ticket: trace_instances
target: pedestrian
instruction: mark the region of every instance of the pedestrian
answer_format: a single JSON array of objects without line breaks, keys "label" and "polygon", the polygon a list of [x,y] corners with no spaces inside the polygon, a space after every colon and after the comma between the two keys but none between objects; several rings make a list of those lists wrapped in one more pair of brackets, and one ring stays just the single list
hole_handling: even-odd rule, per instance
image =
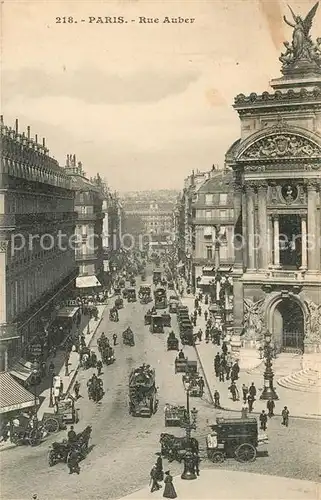
[{"label": "pedestrian", "polygon": [[231,362],[227,360],[226,363],[225,371],[226,373],[226,380],[229,380],[230,378],[231,368],[232,366]]},{"label": "pedestrian", "polygon": [[201,460],[198,454],[199,453],[194,452],[193,455],[194,469],[197,476],[201,475],[200,474],[199,469],[199,465]]},{"label": "pedestrian", "polygon": [[157,480],[159,481],[163,481],[164,477],[163,464],[162,457],[160,454],[157,458],[156,463],[155,462]]},{"label": "pedestrian", "polygon": [[63,395],[64,385],[63,387],[63,382],[64,381],[60,380],[59,393],[59,397],[62,397]]},{"label": "pedestrian", "polygon": [[287,407],[286,405],[282,411],[282,425],[286,426],[287,427],[288,427],[289,419],[289,411]]},{"label": "pedestrian", "polygon": [[115,332],[113,335],[113,345],[116,346],[117,344],[117,335]]},{"label": "pedestrian", "polygon": [[202,309],[200,305],[198,308],[198,314],[200,317],[202,313]]},{"label": "pedestrian", "polygon": [[157,470],[155,465],[154,465],[151,470],[150,475],[151,493],[160,489],[161,486],[158,484],[157,477]]},{"label": "pedestrian", "polygon": [[210,331],[208,327],[206,327],[205,334],[205,339],[206,343],[209,343]]},{"label": "pedestrian", "polygon": [[197,316],[194,316],[193,320],[193,324],[195,328],[197,325]]},{"label": "pedestrian", "polygon": [[225,381],[224,378],[225,372],[223,363],[221,363],[219,367],[219,380],[220,382],[224,382]]},{"label": "pedestrian", "polygon": [[43,379],[46,375],[47,369],[46,363],[44,360],[41,364],[41,376]]},{"label": "pedestrian", "polygon": [[74,392],[77,400],[78,400],[80,396],[79,394],[80,386],[80,382],[78,381],[76,381],[74,385]]},{"label": "pedestrian", "polygon": [[253,409],[254,399],[254,397],[250,394],[249,393],[247,400],[248,401],[249,413],[251,413]]},{"label": "pedestrian", "polygon": [[100,376],[102,372],[102,370],[103,364],[101,360],[98,360],[96,364],[97,372],[98,376]]},{"label": "pedestrian", "polygon": [[202,333],[203,335],[202,329],[199,329],[198,334],[197,332],[197,336],[200,343],[202,339]]},{"label": "pedestrian", "polygon": [[170,471],[166,471],[165,474],[165,478],[164,480],[165,486],[163,494],[163,497],[173,499],[177,498],[177,494],[175,490],[175,488],[173,484],[173,478],[170,474]]},{"label": "pedestrian", "polygon": [[204,316],[205,322],[207,322],[208,316],[208,312],[206,309],[204,312]]},{"label": "pedestrian", "polygon": [[214,399],[214,407],[216,408],[220,408],[220,395],[218,391],[216,390],[215,390],[213,395]]},{"label": "pedestrian", "polygon": [[55,366],[53,362],[54,361],[51,361],[48,368],[48,374],[52,377],[53,377],[55,370]]},{"label": "pedestrian", "polygon": [[69,469],[69,474],[73,474],[75,471],[79,476],[80,471],[79,462],[79,454],[77,450],[75,449],[71,449],[71,452],[69,453],[68,460],[67,464]]},{"label": "pedestrian", "polygon": [[235,402],[238,398],[238,391],[235,383],[234,381],[230,384],[232,385],[228,388],[230,391],[232,396],[232,400]]},{"label": "pedestrian", "polygon": [[248,392],[249,390],[247,385],[243,383],[242,386],[242,390],[244,404],[245,403],[247,402],[247,398]]},{"label": "pedestrian", "polygon": [[68,442],[71,444],[76,442],[77,440],[77,435],[75,431],[74,430],[74,426],[71,426],[69,431],[68,432],[67,436],[68,438]]},{"label": "pedestrian", "polygon": [[261,430],[266,431],[267,421],[267,415],[264,410],[263,409],[259,417],[260,422],[260,426]]},{"label": "pedestrian", "polygon": [[200,377],[199,380],[199,386],[201,394],[201,398],[203,396],[205,383],[203,377]]},{"label": "pedestrian", "polygon": [[268,399],[267,404],[268,415],[271,419],[272,416],[274,416],[274,412],[275,404],[273,400],[272,399]]},{"label": "pedestrian", "polygon": [[233,365],[231,371],[231,381],[234,382],[239,379],[239,373],[240,369],[237,360]]},{"label": "pedestrian", "polygon": [[216,377],[219,377],[220,358],[220,357],[219,353],[217,353],[214,359],[214,369]]},{"label": "pedestrian", "polygon": [[222,351],[224,355],[226,355],[228,351],[228,348],[226,342],[224,341],[222,345]]},{"label": "pedestrian", "polygon": [[254,382],[252,382],[250,387],[249,389],[249,393],[253,398],[254,401],[257,393],[256,388],[254,384]]}]

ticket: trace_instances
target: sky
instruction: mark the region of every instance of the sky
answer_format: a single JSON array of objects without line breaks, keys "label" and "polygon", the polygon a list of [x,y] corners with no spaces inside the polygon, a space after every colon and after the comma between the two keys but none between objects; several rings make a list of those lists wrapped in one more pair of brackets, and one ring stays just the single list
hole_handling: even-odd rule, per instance
[{"label": "sky", "polygon": [[[292,21],[286,0],[114,0],[106,1],[4,0],[1,4],[2,23],[1,68],[1,106],[5,124],[13,126],[17,117],[21,132],[31,125],[31,134],[45,137],[50,153],[64,166],[67,153],[75,154],[89,177],[99,172],[112,189],[119,191],[159,189],[183,189],[183,179],[194,170],[207,171],[214,164],[223,167],[225,152],[239,136],[239,118],[232,106],[236,94],[269,91],[269,80],[281,77],[279,57],[285,41],[291,41],[293,31],[282,20],[284,14]],[[314,0],[288,0],[295,13],[305,16],[314,4]],[[311,32],[313,39],[321,35],[321,8],[319,8]],[[98,17],[123,16],[126,23],[97,23]],[[195,19],[192,23],[163,23],[165,17]],[[158,20],[150,24],[139,22],[141,16]],[[72,17],[73,23],[62,22],[64,18]]]}]

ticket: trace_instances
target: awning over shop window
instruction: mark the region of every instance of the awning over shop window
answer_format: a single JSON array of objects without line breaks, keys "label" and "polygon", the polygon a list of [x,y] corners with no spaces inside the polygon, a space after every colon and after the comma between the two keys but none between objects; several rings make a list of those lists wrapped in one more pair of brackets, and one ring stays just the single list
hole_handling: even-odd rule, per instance
[{"label": "awning over shop window", "polygon": [[177,268],[181,268],[184,267],[184,263],[181,261],[180,261],[177,266]]},{"label": "awning over shop window", "polygon": [[213,266],[204,266],[202,269],[203,272],[211,272],[215,271],[215,267]]},{"label": "awning over shop window", "polygon": [[94,276],[81,276],[76,278],[76,287],[79,288],[89,288],[100,287],[102,286],[97,277],[93,275]]},{"label": "awning over shop window", "polygon": [[212,276],[203,276],[202,275],[201,280],[198,281],[198,285],[209,285],[214,284],[214,277]]},{"label": "awning over shop window", "polygon": [[13,367],[10,371],[10,374],[15,377],[24,382],[26,382],[32,374],[33,366],[31,362],[25,360],[25,359],[21,358]]},{"label": "awning over shop window", "polygon": [[34,395],[28,391],[17,382],[9,373],[5,372],[0,373],[0,414],[3,414],[12,411],[30,407],[34,406]]},{"label": "awning over shop window", "polygon": [[79,307],[65,307],[58,311],[57,317],[60,318],[73,318],[75,314],[79,311]]},{"label": "awning over shop window", "polygon": [[228,272],[232,270],[233,266],[229,264],[221,264],[218,270],[220,272]]},{"label": "awning over shop window", "polygon": [[205,227],[204,228],[204,236],[212,236],[213,232],[213,230],[211,226],[207,226]]}]

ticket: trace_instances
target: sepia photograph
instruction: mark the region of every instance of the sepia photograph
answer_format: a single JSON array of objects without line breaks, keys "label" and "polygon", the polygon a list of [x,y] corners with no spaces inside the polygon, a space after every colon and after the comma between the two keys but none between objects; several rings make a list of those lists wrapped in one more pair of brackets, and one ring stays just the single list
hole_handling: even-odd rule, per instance
[{"label": "sepia photograph", "polygon": [[321,492],[321,8],[318,0],[1,0],[1,48],[0,287],[0,500],[148,500],[165,498],[183,500],[320,500]]}]

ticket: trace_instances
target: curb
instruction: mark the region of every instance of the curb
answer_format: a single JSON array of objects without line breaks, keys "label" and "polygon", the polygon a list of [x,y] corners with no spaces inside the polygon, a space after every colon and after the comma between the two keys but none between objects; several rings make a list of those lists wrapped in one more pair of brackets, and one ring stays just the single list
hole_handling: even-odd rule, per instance
[{"label": "curb", "polygon": [[196,353],[197,358],[201,368],[206,385],[209,394],[210,400],[210,404],[213,405],[214,405],[214,401],[213,397],[207,377],[200,355],[196,346],[197,345],[194,345],[194,349]]}]

